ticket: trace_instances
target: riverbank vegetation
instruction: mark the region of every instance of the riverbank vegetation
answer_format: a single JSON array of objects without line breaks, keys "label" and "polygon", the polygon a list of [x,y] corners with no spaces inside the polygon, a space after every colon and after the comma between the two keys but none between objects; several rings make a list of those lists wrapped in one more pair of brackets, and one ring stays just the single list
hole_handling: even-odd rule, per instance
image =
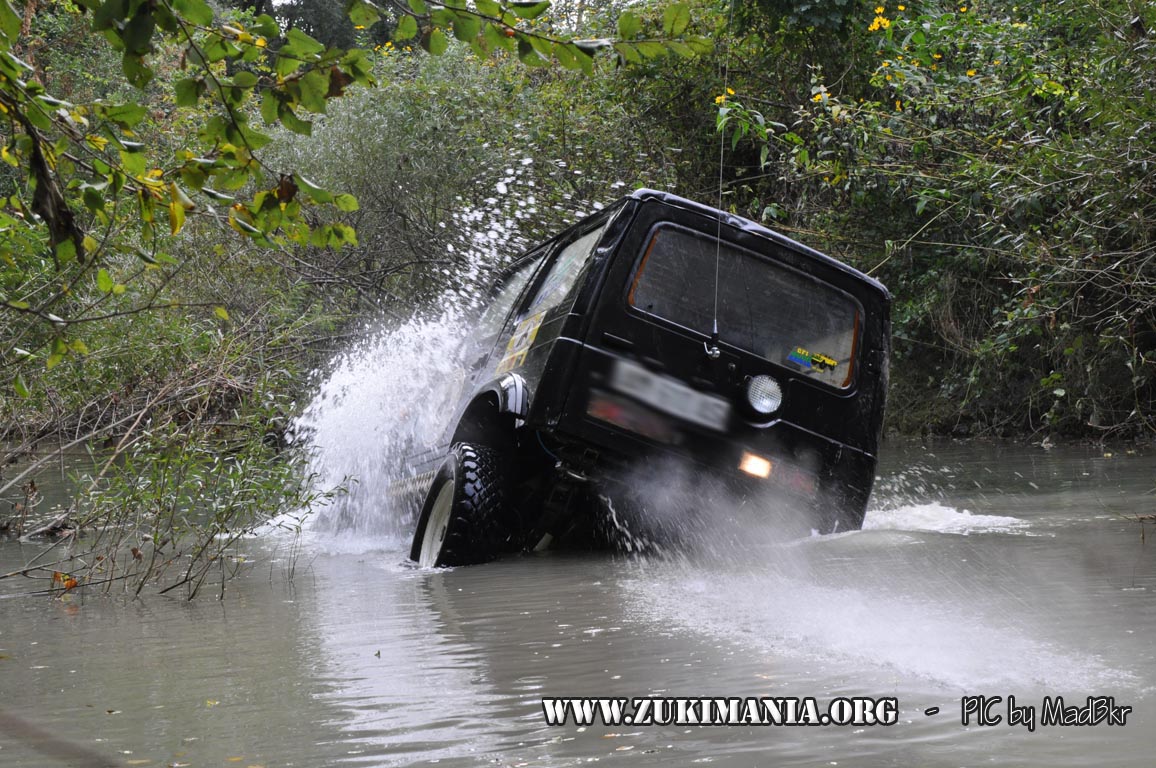
[{"label": "riverbank vegetation", "polygon": [[[68,566],[93,584],[194,588],[224,563],[219,544],[279,509],[306,505],[314,492],[288,446],[287,427],[309,394],[312,374],[368,323],[405,317],[450,290],[469,293],[488,270],[557,226],[639,185],[661,188],[733,210],[819,248],[881,279],[895,295],[890,428],[901,432],[1015,437],[1144,438],[1156,429],[1156,138],[1156,10],[1135,2],[919,3],[694,2],[410,3],[379,8],[363,1],[271,4],[267,2],[0,0],[0,146],[0,423],[7,462],[51,442],[92,446],[104,455],[68,523],[94,530],[132,530]],[[27,480],[8,472],[0,514],[29,498]]]}]

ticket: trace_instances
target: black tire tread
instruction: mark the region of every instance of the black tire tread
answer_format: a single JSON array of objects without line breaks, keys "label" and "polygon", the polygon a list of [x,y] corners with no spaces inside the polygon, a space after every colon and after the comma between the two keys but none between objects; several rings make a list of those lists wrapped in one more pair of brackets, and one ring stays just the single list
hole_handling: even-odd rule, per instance
[{"label": "black tire tread", "polygon": [[456,484],[451,516],[441,550],[435,562],[435,568],[485,563],[501,555],[511,532],[505,530],[504,463],[500,452],[490,447],[459,442],[453,446],[429,493],[423,514],[415,535],[413,550],[415,556],[420,550],[432,500],[447,481]]}]

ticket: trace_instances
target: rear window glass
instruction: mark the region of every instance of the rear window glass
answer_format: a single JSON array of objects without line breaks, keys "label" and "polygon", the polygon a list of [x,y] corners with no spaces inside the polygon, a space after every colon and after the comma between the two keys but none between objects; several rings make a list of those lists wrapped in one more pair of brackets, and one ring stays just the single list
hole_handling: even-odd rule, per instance
[{"label": "rear window glass", "polygon": [[664,225],[652,234],[631,284],[627,300],[634,308],[707,335],[712,334],[715,300],[715,274],[717,253],[719,339],[798,371],[827,385],[844,388],[851,384],[861,308],[853,298],[830,285],[744,249],[682,229]]}]

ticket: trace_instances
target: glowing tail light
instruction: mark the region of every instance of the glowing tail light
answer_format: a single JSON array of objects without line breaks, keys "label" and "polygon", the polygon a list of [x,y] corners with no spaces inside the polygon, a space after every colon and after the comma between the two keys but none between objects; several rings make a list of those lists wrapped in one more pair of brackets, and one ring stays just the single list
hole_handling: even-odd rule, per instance
[{"label": "glowing tail light", "polygon": [[757,477],[765,479],[770,477],[772,470],[772,462],[768,459],[750,452],[744,452],[739,463],[739,469],[748,474]]}]

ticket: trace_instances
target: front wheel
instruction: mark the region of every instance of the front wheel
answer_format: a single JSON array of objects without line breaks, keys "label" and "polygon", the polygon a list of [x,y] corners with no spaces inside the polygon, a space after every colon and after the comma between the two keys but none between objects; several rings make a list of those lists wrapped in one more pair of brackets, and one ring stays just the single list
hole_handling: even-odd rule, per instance
[{"label": "front wheel", "polygon": [[503,471],[499,453],[493,449],[460,442],[452,448],[445,462],[435,477],[420,514],[409,556],[422,567],[441,567],[476,564],[495,559],[503,552],[503,542],[509,541],[515,531],[505,530]]}]

